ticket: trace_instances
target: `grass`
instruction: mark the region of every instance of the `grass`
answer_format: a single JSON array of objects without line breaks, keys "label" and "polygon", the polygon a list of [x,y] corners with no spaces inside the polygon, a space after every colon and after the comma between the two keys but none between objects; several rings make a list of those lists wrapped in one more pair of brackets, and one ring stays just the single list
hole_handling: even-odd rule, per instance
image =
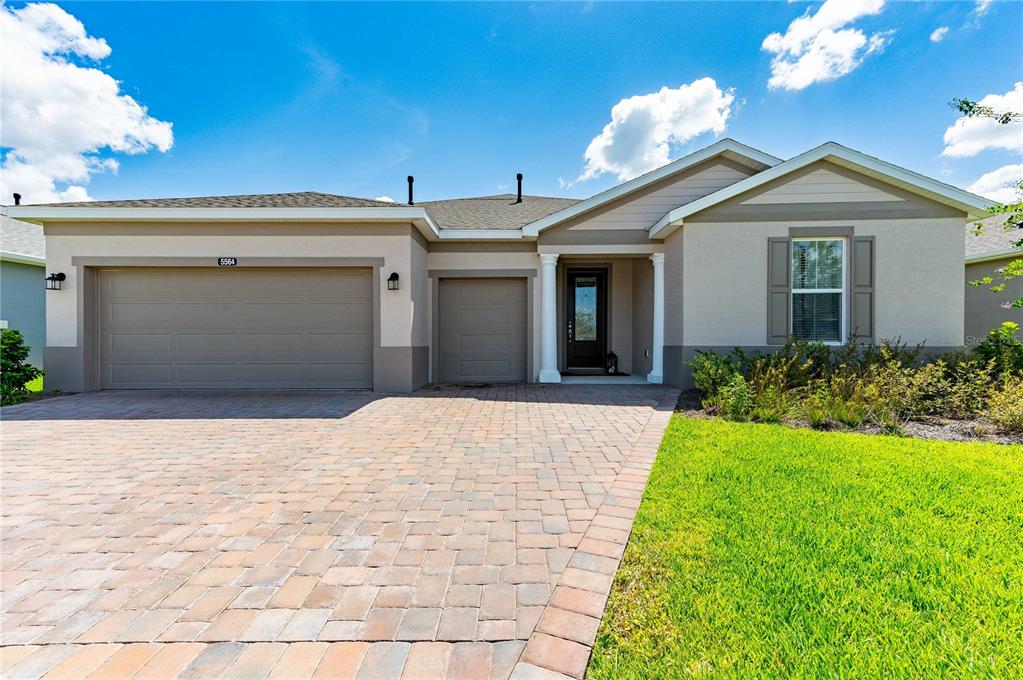
[{"label": "grass", "polygon": [[1023,446],[940,442],[867,435],[802,431],[779,426],[690,419],[675,415],[665,435],[597,639],[587,678],[764,677],[1017,677],[1023,665]]}]

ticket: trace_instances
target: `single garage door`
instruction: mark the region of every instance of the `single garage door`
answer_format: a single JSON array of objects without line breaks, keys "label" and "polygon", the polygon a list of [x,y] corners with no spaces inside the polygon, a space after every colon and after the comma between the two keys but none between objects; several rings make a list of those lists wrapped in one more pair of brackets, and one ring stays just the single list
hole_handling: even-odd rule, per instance
[{"label": "single garage door", "polygon": [[370,269],[326,269],[226,268],[222,269],[113,269],[100,271],[99,323],[101,387],[108,389],[139,388],[372,388],[372,279]]},{"label": "single garage door", "polygon": [[440,279],[439,308],[440,324],[439,337],[441,376],[443,382],[518,382],[526,380],[526,339],[527,319],[526,283],[524,279]]}]

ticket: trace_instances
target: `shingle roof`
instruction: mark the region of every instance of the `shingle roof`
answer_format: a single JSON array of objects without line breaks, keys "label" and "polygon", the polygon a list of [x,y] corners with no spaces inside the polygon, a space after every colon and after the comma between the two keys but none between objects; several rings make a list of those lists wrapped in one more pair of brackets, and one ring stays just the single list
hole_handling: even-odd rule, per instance
[{"label": "shingle roof", "polygon": [[104,208],[246,208],[361,207],[395,207],[396,203],[317,192],[297,192],[287,193],[216,196],[93,201],[73,203],[34,204],[47,207]]},{"label": "shingle roof", "polygon": [[[441,228],[454,229],[513,230],[579,202],[575,199],[524,195],[522,203],[516,203],[512,193],[492,196],[418,202],[414,205],[425,208]],[[317,192],[195,197],[113,200],[67,203],[34,204],[43,207],[110,208],[331,208],[370,207],[378,208],[407,207],[403,204]]]},{"label": "shingle roof", "polygon": [[579,202],[579,199],[547,197],[524,195],[521,203],[516,203],[516,196],[511,194],[421,202],[416,204],[426,208],[434,219],[442,228],[451,229],[514,230]]},{"label": "shingle roof", "polygon": [[41,258],[45,258],[45,242],[42,226],[13,219],[3,214],[0,218],[0,251]]},{"label": "shingle roof", "polygon": [[[1023,230],[1018,229],[1010,230],[1005,230],[1003,226],[1007,219],[1008,215],[1003,214],[994,216],[966,226],[965,239],[965,252],[967,256],[1007,250],[1012,248],[1014,242],[1023,239]],[[982,227],[981,233],[977,233],[977,226]]]}]

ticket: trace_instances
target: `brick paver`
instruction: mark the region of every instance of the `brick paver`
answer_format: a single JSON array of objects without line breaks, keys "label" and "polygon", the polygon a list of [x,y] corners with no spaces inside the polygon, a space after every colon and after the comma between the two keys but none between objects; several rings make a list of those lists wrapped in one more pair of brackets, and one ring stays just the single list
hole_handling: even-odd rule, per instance
[{"label": "brick paver", "polygon": [[43,401],[3,410],[0,643],[4,677],[127,677],[398,677],[503,677],[544,672],[580,677],[675,392],[655,386],[514,386],[469,389],[433,388],[402,396],[328,392],[104,392]]}]

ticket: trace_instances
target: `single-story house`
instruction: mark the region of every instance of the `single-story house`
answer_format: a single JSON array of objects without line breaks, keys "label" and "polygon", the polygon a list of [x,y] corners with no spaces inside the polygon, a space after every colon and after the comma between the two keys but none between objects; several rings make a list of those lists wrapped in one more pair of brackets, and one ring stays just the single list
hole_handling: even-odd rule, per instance
[{"label": "single-story house", "polygon": [[992,277],[996,282],[1000,281],[997,271],[1012,261],[1023,257],[1023,248],[1013,245],[1023,238],[1023,230],[1017,229],[1005,230],[1007,215],[1001,214],[966,227],[965,251],[966,273],[965,325],[966,345],[971,346],[983,340],[990,331],[1006,321],[1015,321],[1023,326],[1023,310],[1002,308],[1001,303],[1023,297],[1023,278],[1017,278],[1008,282],[1004,291],[997,294],[989,290],[989,286],[971,286],[968,282],[980,280],[988,276]]},{"label": "single-story house", "polygon": [[62,287],[48,296],[46,359],[49,386],[66,390],[205,387],[368,388],[384,391],[409,391],[427,383],[560,382],[565,377],[622,374],[654,383],[686,384],[685,363],[697,349],[774,348],[793,336],[839,344],[851,335],[864,342],[897,336],[935,348],[961,348],[964,341],[964,227],[985,215],[990,203],[981,197],[832,142],[785,160],[727,138],[584,200],[531,196],[518,194],[416,202],[410,177],[408,203],[397,204],[316,192],[11,206],[9,215],[45,226],[49,271],[67,275]]},{"label": "single-story house", "polygon": [[45,308],[45,241],[42,226],[8,218],[5,214],[0,216],[0,328],[8,328],[20,331],[31,351],[28,360],[34,366],[42,368],[46,331]]}]

